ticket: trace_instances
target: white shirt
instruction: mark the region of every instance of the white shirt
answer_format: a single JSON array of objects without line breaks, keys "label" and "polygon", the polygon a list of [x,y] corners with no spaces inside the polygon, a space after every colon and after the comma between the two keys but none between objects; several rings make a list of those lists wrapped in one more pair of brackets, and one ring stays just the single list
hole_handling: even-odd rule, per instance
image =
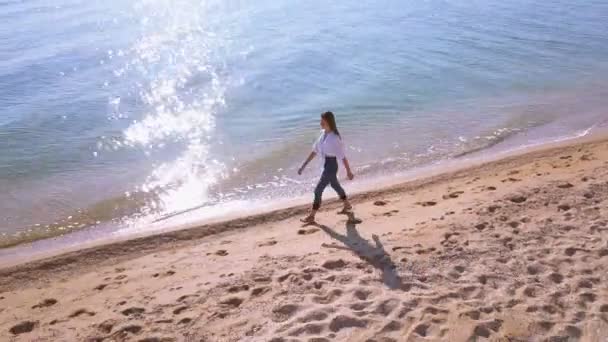
[{"label": "white shirt", "polygon": [[345,158],[344,145],[341,139],[338,135],[333,132],[328,133],[322,132],[320,136],[317,140],[313,146],[313,151],[318,154],[323,158],[328,157],[335,157],[339,160],[343,160]]}]

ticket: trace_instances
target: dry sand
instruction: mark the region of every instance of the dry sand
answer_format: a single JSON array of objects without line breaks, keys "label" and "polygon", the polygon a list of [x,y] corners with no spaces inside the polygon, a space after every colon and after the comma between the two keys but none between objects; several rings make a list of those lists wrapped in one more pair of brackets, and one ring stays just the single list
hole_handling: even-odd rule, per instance
[{"label": "dry sand", "polygon": [[103,246],[0,270],[0,341],[428,341],[608,341],[608,144],[607,140],[569,145],[509,158],[478,167],[356,196],[354,215],[337,215],[335,202],[318,215],[318,225],[302,227],[297,218],[305,208],[293,208],[239,220]]}]

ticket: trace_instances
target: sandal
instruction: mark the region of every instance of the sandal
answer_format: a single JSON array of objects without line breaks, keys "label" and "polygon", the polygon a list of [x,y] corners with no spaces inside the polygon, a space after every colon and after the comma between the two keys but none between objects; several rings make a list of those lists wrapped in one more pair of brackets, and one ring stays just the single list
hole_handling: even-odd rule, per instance
[{"label": "sandal", "polygon": [[315,217],[311,215],[308,215],[307,217],[300,219],[301,222],[307,224],[315,223]]},{"label": "sandal", "polygon": [[351,204],[349,203],[347,204],[345,204],[343,208],[339,213],[347,213],[351,212],[353,208]]}]

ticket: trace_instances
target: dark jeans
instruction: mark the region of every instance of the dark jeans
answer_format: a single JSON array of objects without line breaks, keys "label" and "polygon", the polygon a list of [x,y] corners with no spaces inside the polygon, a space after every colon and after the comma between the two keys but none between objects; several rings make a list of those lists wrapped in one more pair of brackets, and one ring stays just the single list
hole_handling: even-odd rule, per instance
[{"label": "dark jeans", "polygon": [[314,195],[313,208],[314,210],[318,210],[320,207],[322,198],[322,194],[328,184],[333,188],[342,200],[344,200],[347,198],[344,190],[341,186],[337,178],[338,168],[338,162],[336,157],[326,157],[325,160],[323,172],[319,181],[315,189]]}]

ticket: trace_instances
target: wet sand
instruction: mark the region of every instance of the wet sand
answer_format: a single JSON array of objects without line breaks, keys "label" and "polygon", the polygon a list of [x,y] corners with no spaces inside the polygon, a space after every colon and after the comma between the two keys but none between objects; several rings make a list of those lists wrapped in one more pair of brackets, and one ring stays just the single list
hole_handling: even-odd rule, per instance
[{"label": "wet sand", "polygon": [[608,139],[580,142],[506,158],[487,164],[354,196],[355,209],[353,215],[337,215],[338,203],[330,202],[318,216],[318,224],[303,227],[298,220],[307,208],[297,207],[210,225],[91,248],[0,270],[0,339],[14,341],[437,341],[606,341],[608,329]]}]

